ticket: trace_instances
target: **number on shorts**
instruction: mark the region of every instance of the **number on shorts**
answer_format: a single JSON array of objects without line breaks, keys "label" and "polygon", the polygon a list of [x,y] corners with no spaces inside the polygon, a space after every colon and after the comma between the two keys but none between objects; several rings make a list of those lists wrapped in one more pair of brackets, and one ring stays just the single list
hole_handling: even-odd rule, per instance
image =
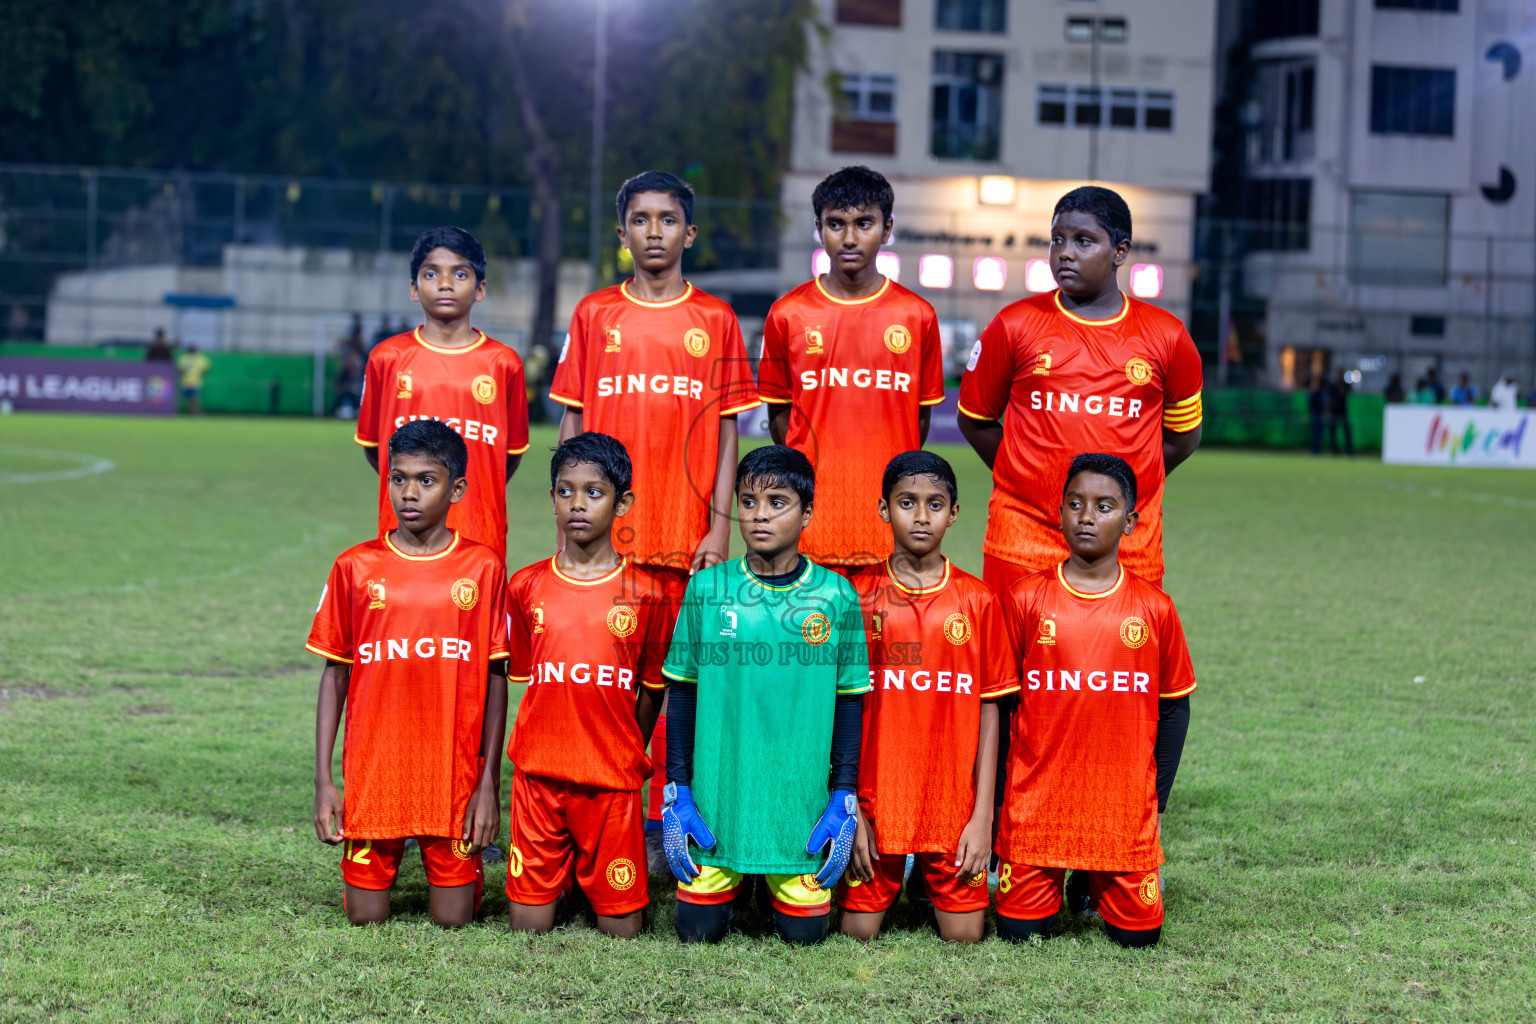
[{"label": "number on shorts", "polygon": [[348,841],[347,859],[357,864],[364,865],[370,864],[369,854],[371,853],[371,840],[363,840],[360,844],[355,841]]},{"label": "number on shorts", "polygon": [[1012,888],[1011,875],[1011,863],[1004,862],[1000,867],[999,878],[998,891],[1004,894],[1008,893]]}]

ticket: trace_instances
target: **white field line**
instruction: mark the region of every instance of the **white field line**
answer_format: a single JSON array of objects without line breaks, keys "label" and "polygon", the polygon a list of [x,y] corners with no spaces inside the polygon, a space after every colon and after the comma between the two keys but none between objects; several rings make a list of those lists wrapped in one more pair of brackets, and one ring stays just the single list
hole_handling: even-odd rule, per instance
[{"label": "white field line", "polygon": [[0,454],[4,454],[78,463],[71,468],[31,473],[18,473],[0,474],[0,485],[28,484],[76,479],[106,473],[115,469],[115,463],[109,459],[87,454],[6,446],[0,445]]}]

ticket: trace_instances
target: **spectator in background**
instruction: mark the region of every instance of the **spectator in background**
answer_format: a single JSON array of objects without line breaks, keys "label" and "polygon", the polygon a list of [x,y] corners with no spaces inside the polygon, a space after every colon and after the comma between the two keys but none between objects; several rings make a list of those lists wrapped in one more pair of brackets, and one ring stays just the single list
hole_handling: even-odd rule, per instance
[{"label": "spectator in background", "polygon": [[1512,411],[1517,408],[1519,391],[1518,386],[1511,375],[1505,374],[1491,387],[1489,395],[1489,408],[1505,411]]},{"label": "spectator in background", "polygon": [[1389,403],[1402,403],[1406,401],[1407,397],[1400,373],[1393,373],[1390,378],[1384,394],[1385,401]]},{"label": "spectator in background", "polygon": [[1447,396],[1445,387],[1439,376],[1438,367],[1431,366],[1426,373],[1425,381],[1433,394],[1433,404],[1444,404]]},{"label": "spectator in background", "polygon": [[1458,406],[1468,406],[1475,405],[1479,396],[1478,388],[1470,382],[1469,375],[1464,372],[1460,375],[1458,383],[1451,391],[1451,404]]},{"label": "spectator in background", "polygon": [[1425,378],[1419,378],[1416,382],[1414,390],[1408,400],[1413,404],[1436,404],[1435,392],[1429,381]]},{"label": "spectator in background", "polygon": [[339,367],[337,381],[337,398],[333,413],[337,418],[348,419],[356,418],[361,397],[366,365],[366,354],[358,347],[344,341],[339,357]]},{"label": "spectator in background", "polygon": [[184,351],[175,361],[180,373],[180,385],[183,399],[187,402],[187,412],[192,415],[200,415],[202,411],[201,404],[201,393],[205,377],[211,366],[211,361],[208,356],[198,351],[197,346],[189,344]]},{"label": "spectator in background", "polygon": [[1345,371],[1339,370],[1336,377],[1329,387],[1327,393],[1327,428],[1330,450],[1335,454],[1339,454],[1338,434],[1342,427],[1344,441],[1344,454],[1353,455],[1352,429],[1348,417],[1348,399],[1352,388],[1345,377]]},{"label": "spectator in background", "polygon": [[145,358],[147,362],[170,362],[176,357],[163,329],[157,328],[149,345],[146,350]]},{"label": "spectator in background", "polygon": [[1324,420],[1328,399],[1324,386],[1324,380],[1320,374],[1314,374],[1311,379],[1307,402],[1311,433],[1311,450],[1313,455],[1320,455],[1322,451],[1324,431]]}]

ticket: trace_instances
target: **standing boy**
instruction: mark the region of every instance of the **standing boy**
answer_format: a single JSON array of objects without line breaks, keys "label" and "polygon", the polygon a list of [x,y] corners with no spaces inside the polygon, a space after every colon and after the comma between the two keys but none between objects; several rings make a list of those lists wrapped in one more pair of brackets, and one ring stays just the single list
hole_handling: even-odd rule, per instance
[{"label": "standing boy", "polygon": [[945,398],[937,314],[925,300],[879,273],[876,260],[881,246],[889,242],[894,225],[892,187],[881,174],[861,165],[836,171],[817,186],[812,197],[815,225],[830,260],[830,271],[791,291],[773,304],[766,322],[758,385],[763,400],[773,406],[769,427],[775,441],[803,451],[813,464],[819,482],[817,514],[801,543],[808,556],[825,565],[854,566],[878,563],[893,551],[890,532],[877,516],[875,499],[885,464],[898,453],[922,447],[928,432],[931,408]]},{"label": "standing boy", "polygon": [[557,900],[578,883],[594,909],[600,931],[628,939],[639,933],[648,896],[644,820],[639,790],[651,770],[644,746],[658,713],[665,683],[660,670],[673,619],[665,575],[627,562],[612,546],[612,526],[634,506],[630,462],[622,444],[604,434],[584,432],[562,442],[551,460],[551,498],[564,545],[553,557],[518,570],[509,586],[511,681],[529,684],[518,711],[508,754],[514,765],[507,888],[512,929],[543,932],[553,927]]},{"label": "standing boy", "polygon": [[[775,932],[787,943],[816,944],[827,936],[831,886],[843,872],[855,836],[862,695],[870,689],[864,637],[856,594],[845,579],[800,555],[796,543],[812,516],[815,480],[804,454],[778,445],[750,451],[736,472],[737,510],[748,552],[743,558],[702,570],[689,581],[663,672],[671,683],[664,820],[667,858],[679,882],[676,928],[682,942],[719,942],[730,927],[733,900],[745,874],[764,874],[772,897]],[[706,851],[696,867],[687,849],[690,837]],[[823,864],[821,851],[830,842],[831,854]]]},{"label": "standing boy", "polygon": [[422,306],[423,325],[381,342],[369,355],[355,438],[373,469],[380,474],[379,533],[384,534],[394,527],[387,472],[380,472],[378,448],[387,445],[392,432],[409,422],[428,419],[441,420],[465,439],[469,452],[468,491],[450,515],[448,527],[506,557],[506,484],[529,445],[522,363],[516,353],[469,324],[473,305],[484,298],[486,257],[481,246],[467,230],[446,226],[425,232],[414,244],[411,260],[411,299]]},{"label": "standing boy", "polygon": [[1130,252],[1132,223],[1129,208],[1118,194],[1106,188],[1085,185],[1059,199],[1051,225],[1050,262],[1059,289],[1013,303],[997,314],[974,346],[961,382],[959,428],[993,473],[994,483],[984,543],[984,579],[999,593],[1028,573],[1055,566],[1068,554],[1068,544],[1059,529],[1055,485],[1077,451],[1110,451],[1125,454],[1141,486],[1141,529],[1125,543],[1124,564],[1153,584],[1163,577],[1161,501],[1165,477],[1195,450],[1201,437],[1201,362],[1190,336],[1174,315],[1120,292],[1115,274]]},{"label": "standing boy", "polygon": [[1022,659],[1020,708],[1014,716],[1006,793],[996,848],[999,858],[998,931],[1007,940],[1048,937],[1061,903],[1062,877],[1069,867],[1086,874],[1090,899],[1114,940],[1127,948],[1156,944],[1163,921],[1160,822],[1182,753],[1195,679],[1180,620],[1170,597],[1118,561],[1119,546],[1138,524],[1136,479],[1128,462],[1110,454],[1077,455],[1066,473],[1058,521],[1071,551],[1065,562],[1016,582],[1002,599],[1010,635]]},{"label": "standing boy", "polygon": [[[387,480],[398,529],[341,553],[330,573],[306,648],[327,659],[317,704],[314,827],[322,843],[343,845],[344,908],[353,924],[380,922],[389,915],[389,896],[408,838],[417,838],[430,889],[430,915],[439,926],[454,927],[469,923],[479,906],[483,877],[480,853],[499,830],[500,753],[507,709],[505,570],[498,554],[446,527],[451,507],[465,498],[467,454],[463,438],[441,423],[429,420],[406,424],[391,436]],[[342,708],[347,714],[343,766],[345,801],[336,792],[330,767]]]},{"label": "standing boy", "polygon": [[879,512],[892,531],[895,551],[885,564],[865,568],[848,577],[864,604],[872,689],[865,699],[859,786],[861,820],[850,867],[837,894],[843,934],[873,940],[901,889],[907,854],[913,854],[943,938],[967,943],[981,941],[989,897],[985,875],[992,844],[993,796],[998,741],[998,698],[1019,691],[1016,663],[995,597],[981,580],[953,566],[941,553],[942,538],[958,515],[957,484],[951,465],[934,453],[913,451],[900,454],[885,468]]}]

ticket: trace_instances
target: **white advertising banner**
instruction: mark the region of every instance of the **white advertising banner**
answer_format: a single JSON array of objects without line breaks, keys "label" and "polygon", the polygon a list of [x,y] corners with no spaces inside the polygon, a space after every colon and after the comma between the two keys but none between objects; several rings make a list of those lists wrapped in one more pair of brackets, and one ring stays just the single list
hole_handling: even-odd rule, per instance
[{"label": "white advertising banner", "polygon": [[1383,462],[1396,464],[1536,469],[1536,426],[1530,422],[1536,418],[1536,409],[1496,410],[1478,407],[1390,404],[1385,407],[1383,443]]}]

